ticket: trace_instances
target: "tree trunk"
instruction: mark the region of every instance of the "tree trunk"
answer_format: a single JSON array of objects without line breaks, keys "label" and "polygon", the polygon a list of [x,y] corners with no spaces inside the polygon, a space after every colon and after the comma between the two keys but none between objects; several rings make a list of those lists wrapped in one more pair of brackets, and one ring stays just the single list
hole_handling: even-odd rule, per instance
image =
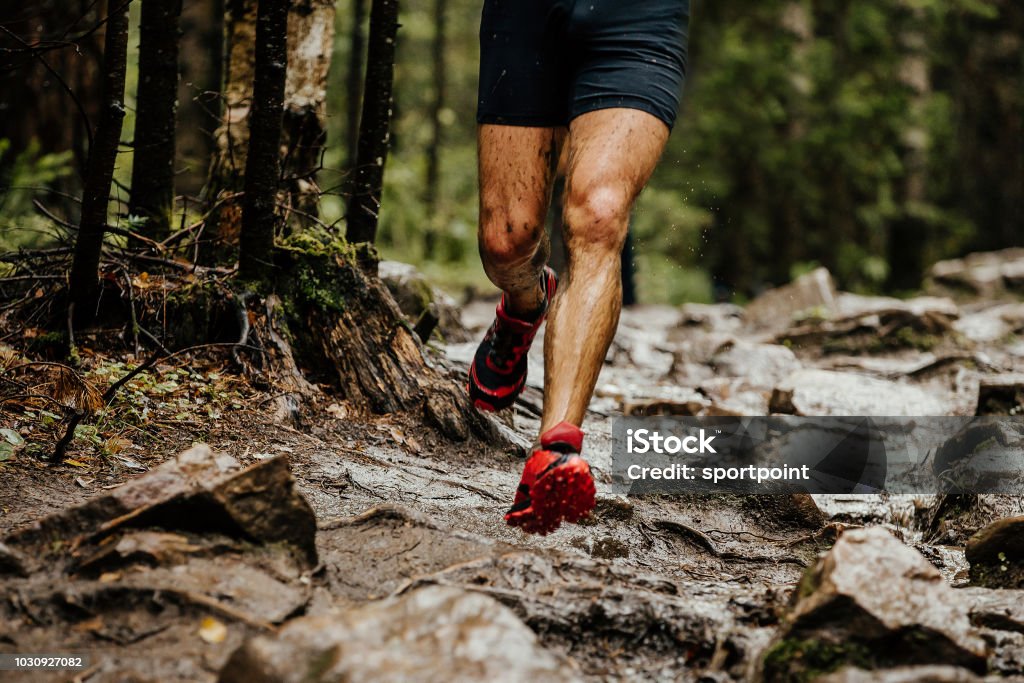
[{"label": "tree trunk", "polygon": [[350,172],[355,168],[358,151],[359,121],[362,98],[362,88],[364,79],[366,42],[364,27],[366,16],[366,0],[352,0],[352,22],[350,38],[350,49],[346,89],[347,93],[346,112],[347,152],[346,167]]},{"label": "tree trunk", "polygon": [[94,318],[99,290],[99,265],[106,226],[108,201],[125,110],[124,99],[130,1],[125,1],[123,5],[111,7],[106,28],[103,73],[103,94],[104,108],[95,131],[89,154],[82,199],[82,212],[69,281],[70,299],[76,321],[87,324]]},{"label": "tree trunk", "polygon": [[288,208],[297,210],[289,213],[286,228],[301,227],[303,221],[314,220],[318,214],[319,189],[316,176],[321,167],[326,137],[326,100],[328,71],[330,66],[334,39],[335,6],[333,0],[296,0],[289,14],[287,46],[288,52],[288,68],[284,114],[285,154],[284,175],[286,180]]},{"label": "tree trunk", "polygon": [[288,16],[291,0],[259,0],[258,7],[255,54],[255,73],[249,131],[249,143],[245,173],[245,191],[242,216],[242,231],[240,236],[239,275],[244,280],[268,280],[271,276],[275,228],[277,224],[276,197],[280,179],[280,147],[287,67],[287,38]]},{"label": "tree trunk", "polygon": [[379,215],[383,175],[388,154],[396,37],[398,25],[398,0],[372,0],[366,76],[355,173],[354,193],[349,204],[346,237],[350,243],[373,243],[376,237]]},{"label": "tree trunk", "polygon": [[244,172],[248,150],[248,119],[252,102],[254,82],[257,0],[226,0],[225,29],[225,69],[223,91],[223,116],[215,134],[215,151],[212,156],[209,176],[204,194],[211,207],[199,246],[200,261],[206,265],[233,261],[241,229],[242,203],[240,194],[244,185]]},{"label": "tree trunk", "polygon": [[447,33],[446,28],[446,0],[434,0],[434,21],[435,31],[432,48],[434,96],[429,117],[431,128],[431,137],[427,149],[427,158],[424,201],[426,210],[427,222],[424,238],[424,253],[427,258],[434,258],[438,233],[443,227],[441,218],[438,214],[438,208],[440,173],[440,155],[443,135],[442,113],[446,103],[447,77],[446,50]]},{"label": "tree trunk", "polygon": [[184,7],[181,15],[182,37],[180,44],[180,59],[181,77],[178,89],[177,166],[179,170],[176,176],[178,193],[188,196],[198,196],[201,192],[211,165],[212,155],[216,149],[213,133],[221,118],[221,96],[223,72],[224,27],[225,0],[190,0]]},{"label": "tree trunk", "polygon": [[908,90],[907,124],[901,133],[903,172],[902,184],[898,198],[901,206],[900,214],[890,227],[888,250],[889,274],[888,285],[891,289],[906,290],[919,288],[924,273],[929,243],[928,226],[920,210],[927,200],[928,163],[930,142],[927,106],[931,90],[929,54],[924,32],[924,10],[910,2],[904,2],[902,9],[907,24],[899,37],[903,54],[897,75],[899,82]]},{"label": "tree trunk", "polygon": [[144,232],[154,239],[163,239],[169,234],[174,201],[175,167],[175,135],[178,77],[179,20],[182,7],[182,0],[142,0],[140,28],[139,63],[136,120],[129,214],[147,219]]},{"label": "tree trunk", "polygon": [[[807,0],[792,0],[783,7],[779,26],[790,39],[790,91],[792,98],[785,133],[788,145],[797,159],[804,144],[808,123],[806,117],[807,103],[813,96],[813,65],[810,61],[814,38],[814,16]],[[774,254],[771,260],[774,265],[770,272],[770,279],[778,285],[790,279],[792,266],[804,258],[806,240],[802,218],[799,183],[803,182],[796,173],[789,173],[784,177],[790,181],[780,188],[778,214],[773,221],[772,250]],[[773,183],[778,183],[780,179],[773,179]]]}]

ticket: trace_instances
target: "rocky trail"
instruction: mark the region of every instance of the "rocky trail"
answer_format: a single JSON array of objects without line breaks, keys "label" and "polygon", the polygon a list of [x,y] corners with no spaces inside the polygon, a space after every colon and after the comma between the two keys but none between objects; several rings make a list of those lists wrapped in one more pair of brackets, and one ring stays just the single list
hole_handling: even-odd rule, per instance
[{"label": "rocky trail", "polygon": [[[592,519],[542,538],[522,535],[502,522],[538,421],[542,359],[539,346],[531,353],[531,384],[513,414],[495,421],[493,443],[449,443],[412,416],[353,419],[342,404],[333,403],[303,425],[225,426],[206,447],[180,443],[181,453],[118,486],[89,492],[46,484],[41,473],[14,470],[0,517],[0,653],[78,652],[91,655],[90,668],[78,673],[0,673],[0,681],[365,681],[450,680],[925,681],[1024,680],[1024,504],[1020,496],[620,496],[610,493],[611,422],[618,415],[1019,415],[1024,400],[1024,249],[936,264],[926,297],[902,300],[837,292],[827,272],[819,269],[740,308],[732,305],[642,306],[625,311],[586,423],[585,451],[598,479],[598,507]],[[493,300],[458,306],[438,295],[430,305],[445,335],[433,362],[461,374],[493,312]],[[414,317],[424,305],[414,272],[391,265],[387,277],[405,311]]]}]

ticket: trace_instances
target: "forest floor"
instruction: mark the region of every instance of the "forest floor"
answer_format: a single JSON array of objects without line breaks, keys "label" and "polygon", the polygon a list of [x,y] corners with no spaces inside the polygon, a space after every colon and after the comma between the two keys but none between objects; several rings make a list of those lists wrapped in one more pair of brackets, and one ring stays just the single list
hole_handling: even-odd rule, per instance
[{"label": "forest floor", "polygon": [[[934,523],[940,496],[816,495],[814,501],[790,496],[620,496],[610,489],[612,420],[625,414],[736,415],[945,415],[1014,414],[1024,393],[1024,305],[999,293],[959,301],[933,296],[904,301],[834,292],[826,273],[817,272],[742,309],[729,305],[631,308],[625,311],[585,425],[585,451],[599,482],[595,516],[545,537],[527,536],[503,523],[523,466],[523,452],[537,433],[543,358],[538,345],[531,355],[531,383],[513,414],[498,418],[512,447],[444,440],[415,416],[356,417],[343,402],[326,397],[297,424],[274,423],[271,393],[256,391],[217,359],[158,366],[130,381],[99,418],[86,421],[61,462],[45,459],[64,428],[59,416],[29,401],[7,403],[0,417],[8,445],[0,455],[0,574],[5,586],[0,612],[0,653],[89,653],[92,664],[79,674],[0,672],[0,680],[213,681],[242,642],[304,618],[374,607],[424,586],[448,586],[497,599],[539,636],[538,650],[555,659],[537,680],[747,680],[757,675],[765,650],[780,641],[800,578],[848,528],[885,527],[936,568],[986,649],[982,668],[992,677],[1024,677],[1024,592],[973,586],[963,548],[970,534],[995,519],[1023,514],[1020,497],[987,498],[955,519]],[[259,496],[286,481],[270,469],[284,461],[316,519],[303,540],[301,504],[291,501],[275,510],[236,495],[228,484],[185,482],[191,471],[230,473],[251,465],[265,474],[273,486],[254,489]],[[133,359],[84,354],[82,373],[101,389],[126,371]],[[466,338],[476,340],[490,322],[495,301],[476,300],[457,310]],[[438,363],[462,373],[476,342],[432,343]],[[22,393],[49,393],[54,367],[21,367]],[[235,460],[224,465],[199,452],[190,463],[174,457],[198,442]],[[377,662],[379,678],[430,680],[429,666],[416,675]],[[933,647],[934,655],[901,663],[971,666]],[[16,347],[5,349],[7,371],[28,361]],[[210,486],[210,497],[181,495],[181,486]],[[506,681],[527,675],[521,661],[509,663]],[[972,680],[966,669],[950,669],[937,679]],[[229,509],[237,524],[203,523],[221,513]],[[880,620],[895,633],[921,624]],[[451,679],[473,680],[473,670],[452,670]],[[953,634],[948,638],[966,652],[968,636]],[[129,505],[134,490],[150,498]],[[286,657],[301,663],[300,646]],[[315,544],[316,559],[301,551]]]}]

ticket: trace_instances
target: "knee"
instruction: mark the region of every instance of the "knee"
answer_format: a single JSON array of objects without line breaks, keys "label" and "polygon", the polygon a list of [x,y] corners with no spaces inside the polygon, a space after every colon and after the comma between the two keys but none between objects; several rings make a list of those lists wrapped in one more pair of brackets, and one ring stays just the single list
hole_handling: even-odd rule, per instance
[{"label": "knee", "polygon": [[579,185],[570,189],[566,198],[564,212],[564,224],[566,243],[570,251],[582,250],[617,257],[623,246],[628,228],[631,198],[624,189],[611,184]]},{"label": "knee", "polygon": [[481,215],[479,237],[479,247],[485,265],[500,267],[520,264],[533,258],[544,235],[544,216],[538,211],[534,211],[523,208],[482,210]]}]

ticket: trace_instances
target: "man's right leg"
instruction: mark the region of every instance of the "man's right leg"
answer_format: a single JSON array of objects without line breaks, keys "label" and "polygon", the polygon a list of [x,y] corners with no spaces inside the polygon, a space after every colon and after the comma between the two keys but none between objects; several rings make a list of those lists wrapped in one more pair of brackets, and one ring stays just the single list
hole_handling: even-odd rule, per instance
[{"label": "man's right leg", "polygon": [[506,294],[509,313],[527,320],[545,305],[540,275],[549,255],[549,244],[545,228],[545,223],[550,197],[554,162],[565,134],[563,129],[483,124],[479,128],[479,175],[480,189],[479,248],[484,268],[490,280]]},{"label": "man's right leg", "polygon": [[479,245],[484,268],[490,279],[504,292],[494,321],[477,350],[470,368],[469,391],[473,404],[480,410],[495,411],[510,407],[525,385],[529,349],[545,315],[556,284],[554,273],[545,267],[549,247],[544,225],[550,196],[552,160],[557,153],[560,134],[557,129],[498,125],[482,125],[479,134],[480,212]]}]

